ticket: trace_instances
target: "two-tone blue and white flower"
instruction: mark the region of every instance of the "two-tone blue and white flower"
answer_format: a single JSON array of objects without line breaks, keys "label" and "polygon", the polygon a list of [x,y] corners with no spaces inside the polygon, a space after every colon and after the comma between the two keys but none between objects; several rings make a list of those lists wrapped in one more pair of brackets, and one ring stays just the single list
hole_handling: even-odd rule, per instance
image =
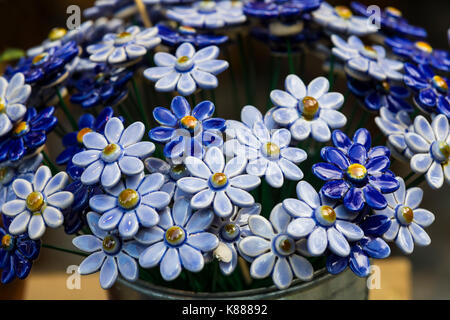
[{"label": "two-tone blue and white flower", "polygon": [[410,164],[412,170],[419,173],[424,173],[428,184],[434,189],[442,188],[444,181],[450,185],[450,134],[448,118],[444,115],[440,114],[433,119],[431,126],[426,118],[420,115],[415,118],[414,123],[414,132],[410,132],[406,133],[405,138],[406,144],[414,154],[411,159]]},{"label": "two-tone blue and white flower", "polygon": [[64,220],[61,210],[67,208],[72,204],[74,197],[72,192],[62,191],[68,182],[68,175],[64,172],[60,172],[52,177],[50,169],[46,166],[41,166],[36,172],[32,183],[24,179],[16,179],[13,183],[12,187],[16,196],[16,199],[6,202],[1,208],[3,213],[14,218],[9,227],[9,232],[14,235],[22,234],[28,232],[29,237],[34,240],[42,237],[47,227],[56,228],[62,225]]},{"label": "two-tone blue and white flower", "polygon": [[222,151],[216,147],[211,147],[206,153],[203,160],[191,156],[186,158],[184,162],[192,176],[182,178],[177,181],[177,186],[185,192],[193,195],[190,201],[192,208],[197,209],[201,209],[206,208],[212,205],[215,213],[221,217],[226,217],[231,215],[233,210],[233,205],[240,207],[248,207],[254,205],[254,198],[248,191],[256,188],[261,182],[258,176],[247,174],[241,174],[245,169],[247,162],[246,156],[238,156],[231,159],[226,163]]},{"label": "two-tone blue and white flower", "polygon": [[158,225],[154,227],[142,230],[136,235],[135,239],[148,247],[140,254],[139,263],[143,268],[152,268],[159,264],[161,276],[167,281],[173,280],[179,276],[183,268],[192,272],[198,272],[202,270],[204,266],[204,259],[203,254],[213,251],[220,244],[217,236],[207,231],[211,224],[214,217],[213,210],[206,209],[193,212],[188,200],[181,198],[174,202],[173,208],[166,207],[160,214],[160,220]]},{"label": "two-tone blue and white flower", "polygon": [[93,212],[89,212],[86,217],[87,223],[93,235],[82,235],[74,238],[72,242],[74,246],[83,251],[91,254],[81,262],[78,268],[78,272],[83,275],[91,274],[100,270],[100,284],[103,289],[109,289],[115,282],[119,274],[128,281],[137,281],[139,273],[138,266],[136,260],[145,247],[133,240],[127,242],[115,233],[108,232],[103,230],[98,226],[100,215]]},{"label": "two-tone blue and white flower", "polygon": [[189,43],[183,43],[177,49],[175,55],[163,52],[159,52],[154,55],[154,60],[156,67],[147,68],[144,72],[144,76],[151,81],[155,82],[155,90],[162,92],[170,92],[175,90],[180,94],[186,96],[195,92],[197,88],[206,89],[215,89],[218,85],[218,81],[215,75],[220,73],[227,69],[229,65],[227,61],[217,59],[220,51],[217,46],[210,46],[203,48],[196,52],[195,48]]},{"label": "two-tone blue and white flower", "polygon": [[395,241],[396,245],[406,254],[411,254],[414,249],[414,244],[421,246],[427,246],[431,243],[431,239],[423,228],[430,226],[435,220],[434,214],[425,209],[419,208],[423,195],[423,190],[417,186],[406,190],[403,178],[397,177],[400,185],[399,189],[393,193],[386,195],[388,206],[382,211],[375,210],[374,213],[384,215],[391,219],[391,227],[384,233],[383,238],[387,241]]},{"label": "two-tone blue and white flower", "polygon": [[307,87],[298,76],[291,74],[286,77],[285,84],[285,91],[279,90],[273,90],[270,95],[273,104],[278,107],[273,113],[273,118],[277,124],[284,127],[288,127],[294,139],[300,141],[304,140],[311,136],[314,139],[320,142],[330,141],[331,133],[330,129],[334,129],[342,127],[346,124],[346,117],[341,112],[337,111],[344,102],[344,98],[341,93],[333,92],[328,92],[329,88],[329,81],[323,77],[319,77],[311,81]]},{"label": "two-tone blue and white flower", "polygon": [[146,157],[153,153],[155,147],[152,142],[144,141],[140,142],[144,134],[145,128],[144,124],[140,122],[136,122],[127,127],[125,130],[122,122],[119,118],[113,117],[105,124],[104,134],[93,132],[86,133],[83,137],[83,143],[86,150],[78,153],[73,156],[72,161],[77,166],[86,168],[81,176],[81,181],[83,184],[90,185],[100,182],[103,187],[110,188],[116,185],[123,174],[127,176],[135,175],[141,173],[144,169],[144,165],[141,159]]},{"label": "two-tone blue and white flower", "polygon": [[270,215],[270,221],[263,217],[258,215],[251,216],[248,220],[248,225],[252,234],[246,237],[240,241],[239,246],[241,252],[250,257],[254,258],[250,268],[250,274],[253,278],[258,279],[266,278],[271,275],[274,283],[279,289],[284,289],[290,286],[294,277],[298,278],[304,281],[310,281],[313,277],[313,268],[310,262],[299,253],[297,247],[297,241],[293,237],[288,234],[287,229],[292,218],[281,208],[281,204],[275,206]]},{"label": "two-tone blue and white flower", "polygon": [[105,194],[95,195],[90,199],[89,204],[92,210],[98,213],[102,214],[98,224],[99,228],[106,231],[117,230],[122,238],[131,238],[138,232],[141,227],[151,227],[155,225],[159,222],[159,216],[157,211],[162,209],[169,204],[171,199],[169,194],[160,190],[165,181],[164,176],[160,173],[154,173],[146,176],[142,171],[140,174],[127,177],[123,182],[121,181],[111,188],[105,188]]}]

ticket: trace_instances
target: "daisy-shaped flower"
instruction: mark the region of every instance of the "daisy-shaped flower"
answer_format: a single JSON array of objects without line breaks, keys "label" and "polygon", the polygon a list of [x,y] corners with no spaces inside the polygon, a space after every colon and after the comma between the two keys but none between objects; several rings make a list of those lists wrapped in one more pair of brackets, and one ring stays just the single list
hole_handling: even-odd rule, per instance
[{"label": "daisy-shaped flower", "polygon": [[248,220],[248,224],[251,234],[247,236],[239,242],[239,247],[242,253],[250,257],[254,258],[250,268],[250,274],[252,278],[259,279],[265,278],[271,275],[274,284],[280,289],[284,289],[290,286],[293,280],[294,276],[304,281],[310,281],[313,277],[313,268],[310,262],[298,253],[296,240],[287,233],[289,222],[293,219],[281,208],[280,204],[275,206],[270,215],[270,221],[263,217],[258,215],[251,216]]},{"label": "daisy-shaped flower", "polygon": [[212,29],[221,28],[227,26],[240,24],[246,22],[246,17],[243,12],[242,7],[243,6],[241,1],[220,0],[216,1],[206,0],[197,1],[190,5],[186,6],[174,6],[169,8],[165,13],[167,18],[174,20],[183,25],[194,27]]},{"label": "daisy-shaped flower", "polygon": [[197,88],[206,89],[215,89],[218,85],[218,81],[215,75],[220,73],[227,69],[229,65],[227,61],[217,59],[220,51],[217,46],[208,46],[196,52],[192,44],[188,43],[183,43],[177,49],[175,55],[163,52],[159,52],[154,55],[154,60],[156,67],[147,68],[144,72],[144,76],[151,81],[155,82],[155,90],[162,92],[170,92],[175,90],[180,94],[186,96],[195,92]]},{"label": "daisy-shaped flower", "polygon": [[313,11],[311,15],[314,21],[325,28],[333,32],[345,33],[350,34],[360,35],[360,36],[376,32],[378,27],[370,22],[369,18],[354,15],[351,9],[343,5],[339,5],[334,7],[326,2],[322,2],[319,9]]},{"label": "daisy-shaped flower", "polygon": [[0,239],[1,237],[0,254],[1,284],[7,284],[14,280],[16,277],[23,280],[27,277],[31,270],[33,262],[39,255],[41,244],[40,240],[33,240],[29,238],[27,234],[15,235],[9,233],[8,231],[11,220],[9,217],[2,215],[3,224],[4,228],[0,227]]},{"label": "daisy-shaped flower", "polygon": [[427,65],[422,64],[415,66],[409,63],[405,63],[405,73],[404,80],[405,84],[416,92],[414,99],[414,102],[418,108],[427,113],[440,113],[445,115],[450,119],[450,93],[448,89],[449,80],[445,77],[435,74],[431,68]]},{"label": "daisy-shaped flower", "polygon": [[64,172],[60,172],[52,177],[50,170],[47,166],[41,166],[36,172],[32,183],[22,179],[16,179],[13,183],[12,187],[17,199],[6,202],[1,208],[3,213],[14,218],[9,227],[10,234],[18,235],[27,232],[30,238],[34,240],[42,237],[47,227],[56,228],[63,224],[63,217],[61,210],[69,207],[72,203],[74,198],[72,193],[61,190],[68,184],[68,175]]},{"label": "daisy-shaped flower", "polygon": [[448,118],[443,115],[439,115],[434,118],[431,124],[423,116],[419,115],[414,119],[414,132],[410,132],[406,133],[405,138],[406,144],[414,154],[411,159],[410,164],[412,170],[419,173],[424,173],[428,183],[433,189],[437,189],[443,186],[444,180],[448,185],[450,182],[450,135]]},{"label": "daisy-shaped flower", "polygon": [[72,240],[73,245],[83,251],[91,254],[81,262],[78,268],[79,273],[83,275],[91,274],[100,270],[100,284],[103,289],[109,289],[115,282],[119,274],[128,281],[137,281],[139,273],[137,260],[144,247],[134,240],[128,241],[123,239],[115,233],[108,232],[100,229],[98,225],[100,217],[101,216],[93,212],[89,212],[86,218],[90,229],[93,234],[78,236]]},{"label": "daisy-shaped flower", "polygon": [[[322,157],[327,162],[315,163],[312,168],[314,174],[320,179],[326,181],[325,185],[321,187],[321,193],[332,199],[342,199],[346,208],[351,211],[358,212],[364,208],[365,204],[374,209],[383,209],[388,205],[383,194],[392,192],[398,189],[399,185],[392,173],[388,170],[390,165],[389,152],[386,147],[378,148],[370,148],[370,135],[368,131],[360,129],[355,136],[354,141],[345,153],[336,147],[326,147],[322,149]],[[361,144],[365,140],[369,143]]]},{"label": "daisy-shaped flower", "polygon": [[225,164],[225,159],[221,150],[216,147],[212,147],[206,152],[204,160],[189,156],[185,160],[185,164],[192,176],[182,178],[177,181],[177,186],[185,192],[193,195],[190,201],[192,208],[197,209],[207,208],[212,205],[215,213],[221,217],[226,217],[232,215],[233,204],[240,207],[248,207],[254,205],[254,197],[246,190],[252,190],[260,184],[260,178],[256,176],[248,174],[242,174],[248,161],[242,156],[234,157]]},{"label": "daisy-shaped flower", "polygon": [[0,137],[3,136],[12,130],[14,124],[21,120],[25,116],[26,110],[26,106],[24,105],[31,93],[31,86],[26,84],[24,76],[22,73],[18,73],[13,76],[9,82],[4,77],[0,77]]},{"label": "daisy-shaped flower", "polygon": [[314,139],[320,142],[325,142],[331,139],[331,129],[343,127],[346,123],[346,117],[340,112],[336,110],[340,108],[344,102],[344,98],[342,94],[335,92],[328,92],[329,88],[329,83],[327,79],[322,76],[312,80],[307,87],[298,76],[291,74],[286,77],[285,84],[285,91],[279,90],[273,90],[270,95],[273,104],[278,107],[273,113],[273,118],[277,124],[284,127],[288,127],[294,139],[300,141],[304,140],[311,136]]},{"label": "daisy-shaped flower", "polygon": [[109,17],[113,17],[123,19],[127,19],[138,13],[138,9],[134,0],[96,0],[93,6],[86,9],[83,12],[84,17],[88,18]]},{"label": "daisy-shaped flower", "polygon": [[0,139],[0,162],[7,161],[15,162],[20,160],[25,156],[31,155],[39,152],[47,140],[47,135],[56,125],[58,120],[54,115],[55,110],[53,106],[43,109],[38,113],[35,108],[28,108],[23,119],[15,124],[10,134]]},{"label": "daisy-shaped flower", "polygon": [[346,72],[352,77],[362,81],[366,81],[372,78],[380,81],[384,81],[388,79],[393,80],[402,80],[403,76],[400,72],[403,68],[403,62],[386,58],[386,52],[383,46],[375,45],[366,45],[357,37],[352,35],[346,41],[337,35],[332,35],[331,39],[334,45],[332,52],[338,58],[346,63],[345,68]]},{"label": "daisy-shaped flower", "polygon": [[90,132],[83,135],[83,143],[86,150],[75,154],[72,160],[73,164],[80,167],[86,167],[81,177],[81,183],[88,185],[96,184],[100,182],[103,187],[110,188],[116,185],[119,181],[122,175],[131,176],[141,173],[144,169],[142,159],[153,153],[155,147],[152,142],[144,141],[140,142],[144,134],[145,128],[143,122],[136,122],[132,124],[125,129],[121,120],[117,117],[113,117],[106,123],[104,133]]},{"label": "daisy-shaped flower", "polygon": [[137,26],[130,26],[124,31],[116,34],[110,33],[105,35],[100,43],[94,44],[87,47],[86,49],[90,56],[90,60],[94,62],[106,62],[113,65],[129,63],[133,64],[139,61],[141,57],[145,55],[147,51],[158,45],[162,41],[158,36],[157,38],[158,30],[156,27],[143,29]]},{"label": "daisy-shaped flower", "polygon": [[169,204],[170,198],[169,194],[160,190],[165,181],[164,176],[160,173],[154,173],[146,176],[142,172],[136,175],[127,177],[124,181],[117,184],[112,188],[105,188],[105,194],[96,195],[91,198],[89,202],[91,209],[98,213],[102,214],[98,224],[99,228],[106,231],[117,229],[122,238],[130,238],[134,236],[141,227],[151,227],[155,225],[159,222],[159,216],[157,211],[163,208]]},{"label": "daisy-shaped flower", "polygon": [[423,195],[422,189],[415,187],[406,190],[404,182],[402,178],[398,177],[400,188],[395,192],[386,196],[388,200],[388,205],[383,211],[375,211],[376,214],[380,214],[388,217],[391,221],[391,227],[384,233],[383,238],[387,241],[395,241],[396,245],[406,254],[411,254],[414,249],[414,244],[421,246],[426,246],[431,243],[431,239],[423,228],[430,226],[435,220],[434,214],[425,209],[419,208]]},{"label": "daisy-shaped flower", "polygon": [[228,41],[228,36],[224,35],[208,34],[198,33],[196,29],[186,26],[181,26],[176,29],[162,23],[157,24],[158,30],[158,35],[161,39],[163,44],[171,47],[175,47],[185,42],[190,43],[196,47],[204,47],[212,45],[219,45],[223,44]]},{"label": "daisy-shaped flower", "polygon": [[210,210],[200,210],[193,213],[188,201],[182,198],[175,201],[171,210],[168,206],[160,214],[160,221],[158,225],[154,227],[142,230],[135,236],[135,239],[148,247],[139,255],[139,263],[142,268],[152,268],[159,264],[161,276],[167,281],[173,280],[179,276],[183,268],[192,272],[198,272],[202,270],[204,266],[204,259],[203,254],[214,250],[220,244],[217,236],[207,231],[214,217],[214,213]]},{"label": "daisy-shaped flower", "polygon": [[350,247],[349,242],[360,240],[365,235],[359,226],[352,222],[358,216],[358,212],[349,212],[344,205],[326,198],[322,193],[318,194],[312,186],[307,181],[302,181],[298,183],[296,190],[298,199],[285,199],[282,203],[282,209],[294,218],[287,227],[287,233],[291,236],[297,239],[306,237],[306,247],[308,252],[313,256],[321,256],[328,247],[335,254],[342,257],[350,255]]},{"label": "daisy-shaped flower", "polygon": [[322,0],[269,0],[261,1],[255,0],[245,1],[243,9],[245,15],[262,19],[269,19],[281,17],[286,18],[294,17],[317,9],[321,5]]},{"label": "daisy-shaped flower", "polygon": [[360,277],[367,277],[370,273],[370,269],[371,265],[370,258],[377,259],[385,259],[390,255],[391,251],[389,245],[382,239],[382,235],[389,229],[391,222],[388,217],[381,215],[372,215],[366,217],[360,225],[360,226],[364,233],[364,238],[350,244],[351,247],[349,256],[345,257],[341,257],[331,252],[327,257],[326,266],[329,273],[334,274],[338,274],[342,272],[348,267],[352,270],[353,273]]}]

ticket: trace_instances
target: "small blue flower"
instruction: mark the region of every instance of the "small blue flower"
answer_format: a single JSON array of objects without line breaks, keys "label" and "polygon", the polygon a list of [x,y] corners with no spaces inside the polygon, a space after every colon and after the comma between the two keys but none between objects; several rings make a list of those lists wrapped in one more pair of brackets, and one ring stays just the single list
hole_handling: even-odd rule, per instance
[{"label": "small blue flower", "polygon": [[193,212],[187,200],[181,198],[174,202],[172,209],[168,207],[163,210],[160,214],[160,220],[157,226],[140,231],[134,239],[148,247],[139,255],[139,265],[144,268],[152,268],[159,264],[161,276],[167,281],[173,280],[179,276],[183,268],[192,272],[198,272],[202,270],[204,266],[204,259],[203,254],[214,250],[220,244],[217,236],[207,231],[211,224],[215,214],[210,210],[205,209]]},{"label": "small blue flower", "polygon": [[239,247],[241,252],[250,257],[254,258],[250,268],[250,274],[253,278],[258,279],[267,278],[270,274],[274,283],[279,289],[285,289],[291,285],[294,276],[304,281],[310,281],[313,277],[313,268],[310,262],[298,252],[297,241],[287,233],[287,229],[292,218],[283,210],[280,204],[275,206],[270,215],[270,221],[263,217],[258,215],[251,216],[248,220],[248,224],[251,234],[247,236],[239,242]]},{"label": "small blue flower", "polygon": [[92,210],[102,215],[98,223],[99,228],[106,231],[117,229],[122,238],[132,238],[142,227],[147,228],[154,226],[159,222],[159,216],[157,211],[162,209],[169,204],[171,199],[168,193],[160,190],[165,181],[164,176],[160,173],[154,173],[146,176],[142,173],[128,177],[111,188],[106,188],[104,194],[96,195],[90,199],[89,204]]},{"label": "small blue flower", "polygon": [[117,117],[113,117],[106,123],[104,133],[90,132],[86,133],[83,137],[83,143],[86,150],[75,154],[72,160],[73,164],[86,168],[81,176],[81,183],[88,185],[92,185],[100,182],[103,187],[110,188],[116,185],[123,174],[127,176],[139,174],[144,170],[142,159],[153,153],[155,147],[152,142],[144,141],[140,142],[144,134],[145,128],[143,122],[135,122],[125,129],[121,120]]},{"label": "small blue flower", "polygon": [[96,0],[93,7],[90,7],[84,10],[83,13],[84,17],[88,19],[107,17],[112,17],[122,19],[127,19],[138,13],[138,9],[134,0]]},{"label": "small blue flower", "polygon": [[162,23],[157,24],[158,30],[158,35],[161,39],[163,44],[171,47],[175,47],[185,42],[189,43],[196,47],[200,48],[212,45],[220,45],[225,43],[229,40],[228,36],[222,35],[197,33],[197,32],[194,28],[186,26],[181,26],[176,29]]},{"label": "small blue flower", "polygon": [[206,89],[215,89],[218,85],[218,81],[215,75],[220,73],[227,69],[229,65],[227,61],[223,60],[217,60],[220,51],[218,47],[214,46],[209,46],[201,49],[197,52],[191,43],[183,43],[177,48],[175,56],[171,54],[163,52],[159,52],[154,55],[154,60],[156,67],[147,68],[144,72],[144,76],[151,81],[156,82],[155,89],[162,92],[170,92],[175,90],[181,95],[186,96],[194,93],[197,88]]},{"label": "small blue flower", "polygon": [[15,124],[9,135],[3,137],[0,141],[0,162],[8,161],[15,162],[21,160],[24,156],[33,154],[39,150],[38,148],[42,147],[47,140],[47,135],[56,125],[58,120],[54,115],[55,107],[48,107],[37,113],[36,109],[32,108],[28,108],[24,118],[19,122]]},{"label": "small blue flower", "polygon": [[450,139],[449,120],[443,115],[436,116],[430,124],[425,117],[419,115],[414,120],[414,132],[409,132],[405,134],[405,142],[414,154],[411,159],[410,166],[413,171],[425,174],[426,179],[431,188],[438,189],[442,187],[445,181],[448,185],[450,182]]},{"label": "small blue flower", "polygon": [[119,274],[129,281],[137,281],[139,273],[138,266],[136,260],[144,247],[133,240],[126,240],[114,233],[108,232],[103,230],[98,227],[99,215],[91,211],[87,215],[87,221],[90,229],[94,235],[82,235],[74,238],[72,242],[74,246],[83,251],[91,254],[83,260],[78,269],[79,273],[83,275],[91,274],[100,270],[100,284],[103,289],[109,289],[115,282]]},{"label": "small blue flower", "polygon": [[253,0],[249,0],[244,3],[243,12],[244,10],[245,15],[262,19],[283,18],[291,18],[296,17],[300,15],[317,9],[321,5],[322,0],[269,0],[263,1]]},{"label": "small blue flower", "polygon": [[203,160],[190,156],[186,158],[184,162],[192,177],[186,177],[182,178],[177,181],[177,186],[185,192],[193,195],[190,201],[191,207],[195,209],[201,209],[206,208],[212,205],[215,213],[221,217],[227,217],[231,215],[233,210],[233,205],[241,207],[248,207],[254,205],[254,197],[246,190],[254,190],[260,183],[260,178],[256,176],[248,174],[242,174],[247,163],[246,157],[242,156],[234,157],[225,164],[225,159],[221,150],[216,147],[211,147],[207,151]]},{"label": "small blue flower", "polygon": [[33,262],[39,256],[41,244],[40,240],[31,240],[26,234],[18,235],[18,236],[10,234],[8,231],[11,220],[9,217],[2,215],[3,224],[6,229],[0,228],[0,236],[1,240],[0,253],[0,269],[2,269],[1,278],[2,284],[7,284],[14,280],[16,277],[23,280],[27,277],[31,270]]},{"label": "small blue flower", "polygon": [[344,98],[342,94],[335,92],[328,92],[329,88],[329,83],[327,79],[323,77],[319,77],[311,81],[307,87],[298,76],[291,74],[286,77],[285,84],[285,91],[279,90],[273,90],[270,95],[273,104],[278,107],[273,113],[273,118],[277,124],[284,127],[288,127],[294,139],[300,141],[304,140],[311,136],[314,139],[320,142],[327,142],[331,137],[331,129],[343,127],[346,123],[346,117],[340,112],[336,110],[340,108],[344,102]]},{"label": "small blue flower", "polygon": [[66,191],[62,191],[68,182],[68,175],[64,172],[60,172],[53,177],[48,166],[41,166],[36,172],[32,183],[24,179],[18,179],[14,180],[12,187],[16,196],[14,200],[9,201],[2,205],[1,209],[4,214],[15,218],[8,227],[11,234],[18,235],[27,232],[30,238],[34,240],[41,238],[47,227],[56,228],[63,224],[63,217],[61,210],[67,208],[73,203],[74,197],[72,193]]},{"label": "small blue flower", "polygon": [[375,210],[375,214],[387,216],[391,222],[390,228],[384,233],[383,238],[387,241],[395,241],[396,245],[406,254],[412,254],[414,247],[414,243],[419,246],[428,246],[431,242],[430,238],[423,228],[430,226],[434,222],[435,216],[429,211],[418,207],[422,201],[423,193],[422,189],[416,187],[410,188],[406,190],[404,180],[398,176],[400,186],[398,190],[391,194],[387,195],[388,205],[384,210],[380,211]]},{"label": "small blue flower", "polygon": [[[398,189],[399,185],[393,174],[389,170],[390,162],[389,158],[390,152],[386,147],[378,147],[370,148],[371,142],[370,133],[365,129],[359,129],[355,134],[353,143],[340,131],[333,133],[333,141],[336,147],[323,147],[321,153],[323,158],[327,162],[314,164],[312,168],[314,174],[319,178],[327,182],[321,189],[321,193],[332,199],[342,199],[347,209],[354,212],[360,212],[366,204],[371,208],[380,210],[385,208],[387,204],[386,200],[383,194],[392,192]],[[338,148],[345,148],[344,152]]]}]

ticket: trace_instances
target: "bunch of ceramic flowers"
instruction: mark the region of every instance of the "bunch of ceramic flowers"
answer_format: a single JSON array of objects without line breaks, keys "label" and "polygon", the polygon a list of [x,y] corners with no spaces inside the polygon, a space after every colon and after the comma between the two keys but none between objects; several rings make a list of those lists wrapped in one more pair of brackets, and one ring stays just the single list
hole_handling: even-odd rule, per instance
[{"label": "bunch of ceramic flowers", "polygon": [[[432,241],[424,229],[434,222],[434,214],[419,207],[424,192],[417,186],[425,180],[433,189],[450,182],[449,98],[447,80],[441,72],[448,72],[449,52],[434,49],[424,41],[426,31],[408,23],[399,10],[388,6],[381,14],[381,29],[371,24],[364,6],[355,2],[352,7],[332,6],[319,0],[259,1],[148,1],[114,0],[97,2],[84,12],[88,20],[75,30],[53,29],[42,44],[27,51],[17,64],[8,66],[0,80],[0,200],[2,215],[0,262],[2,284],[27,277],[41,247],[61,249],[40,241],[47,228],[63,227],[66,233],[73,236],[74,253],[86,256],[79,266],[80,274],[100,273],[100,285],[107,290],[121,277],[128,281],[144,280],[159,285],[197,291],[240,290],[275,284],[280,290],[289,287],[295,279],[310,281],[321,267],[335,275],[349,268],[359,277],[369,276],[371,259],[386,259],[391,253],[389,241],[409,255],[416,246],[427,246]],[[269,47],[273,62],[268,111],[263,113],[249,103],[243,107],[237,103],[237,85],[228,48],[237,43],[242,64],[247,100],[251,102],[251,57],[246,57],[244,31]],[[305,85],[294,65],[294,54],[326,52],[328,77],[319,76]],[[217,76],[229,68],[234,108],[240,110],[240,121],[216,117],[215,90],[219,85]],[[391,154],[399,161],[409,162],[413,171],[403,179],[390,170]],[[281,90],[277,88],[280,62],[271,53],[284,56],[290,71]],[[63,149],[53,160],[48,151],[58,146],[46,142],[50,132],[60,138]],[[347,94],[331,91],[341,70],[346,78]],[[351,139],[348,134],[360,103],[365,111]],[[365,40],[385,42],[392,53],[379,44],[368,45],[356,36],[376,36]],[[352,98],[357,102],[347,116],[339,109]],[[373,117],[381,132],[371,137],[368,118]],[[58,120],[53,105],[57,105],[66,116]],[[229,62],[219,58],[222,45]],[[415,109],[407,99],[414,92]],[[141,75],[156,85],[138,81]],[[145,104],[139,88],[145,87]],[[377,145],[386,135],[386,146]]]}]

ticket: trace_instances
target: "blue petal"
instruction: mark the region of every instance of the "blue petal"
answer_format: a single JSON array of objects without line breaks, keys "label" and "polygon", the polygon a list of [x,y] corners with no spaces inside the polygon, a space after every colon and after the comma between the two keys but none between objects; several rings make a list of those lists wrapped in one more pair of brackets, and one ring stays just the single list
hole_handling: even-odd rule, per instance
[{"label": "blue petal", "polygon": [[153,116],[156,121],[163,126],[174,127],[177,125],[177,119],[172,113],[172,112],[165,108],[161,107],[155,107],[153,111]]},{"label": "blue petal", "polygon": [[370,261],[368,257],[367,257],[359,246],[354,246],[350,254],[349,261],[349,265],[351,269],[357,276],[362,277],[366,277],[369,275],[370,267]]},{"label": "blue petal", "polygon": [[351,211],[361,211],[363,208],[365,203],[364,198],[363,192],[362,190],[358,188],[352,187],[345,195],[344,200],[344,204],[347,209]]},{"label": "blue petal", "polygon": [[360,226],[363,230],[366,236],[368,235],[373,236],[380,236],[384,234],[390,227],[391,223],[390,218],[386,216],[381,214],[376,214],[378,215],[372,215],[367,217],[360,225]]},{"label": "blue petal", "polygon": [[326,196],[332,199],[340,199],[344,197],[348,192],[349,188],[350,188],[348,184],[345,180],[331,180],[333,181],[329,181],[321,188],[321,192]]},{"label": "blue petal", "polygon": [[355,133],[353,137],[353,142],[361,144],[366,148],[367,152],[370,148],[371,144],[371,138],[370,134],[368,130],[364,128],[359,128]]},{"label": "blue petal", "polygon": [[386,258],[390,255],[391,251],[389,246],[383,239],[379,238],[375,238],[368,241],[363,247],[363,251],[368,255],[373,258],[378,259],[382,259]]},{"label": "blue petal", "polygon": [[393,177],[385,175],[382,175],[378,176],[370,176],[369,179],[370,184],[381,191],[383,193],[390,193],[396,191],[399,187],[399,182]]},{"label": "blue petal", "polygon": [[340,273],[344,271],[347,268],[348,264],[348,257],[341,257],[332,253],[327,257],[326,265],[328,272],[335,275]]},{"label": "blue petal", "polygon": [[193,109],[192,114],[195,118],[201,121],[211,117],[214,113],[215,107],[213,103],[209,101],[202,101]]},{"label": "blue petal", "polygon": [[329,162],[336,165],[337,166],[342,170],[346,170],[351,163],[350,162],[348,158],[343,152],[336,148],[330,147],[326,150],[325,156],[327,160],[327,162]]},{"label": "blue petal", "polygon": [[390,165],[390,159],[384,156],[378,156],[380,157],[375,157],[368,160],[365,167],[366,167],[367,171],[370,175],[376,174],[384,171],[388,169]]},{"label": "blue petal", "polygon": [[169,141],[171,139],[175,129],[174,128],[164,127],[158,127],[154,128],[149,131],[149,135],[150,139],[161,143],[165,143]]},{"label": "blue petal", "polygon": [[358,163],[364,165],[366,162],[367,156],[367,152],[364,146],[358,143],[356,143],[352,145],[348,151],[348,156],[352,162],[353,163]]},{"label": "blue petal", "polygon": [[373,187],[369,185],[368,185],[363,188],[364,192],[364,196],[367,203],[370,207],[377,210],[381,210],[387,207],[387,202],[384,196],[377,190]]},{"label": "blue petal", "polygon": [[182,119],[185,116],[190,115],[191,111],[191,108],[188,102],[185,97],[179,96],[177,96],[172,100],[171,105],[171,109],[174,114],[178,119]]},{"label": "blue petal", "polygon": [[340,130],[334,130],[332,134],[332,138],[333,144],[335,147],[340,148],[345,150],[349,150],[348,149],[352,144],[351,140],[347,137],[347,135]]},{"label": "blue petal", "polygon": [[343,174],[341,170],[333,164],[327,163],[317,163],[313,165],[312,170],[314,174],[315,175],[319,178],[326,181],[327,180],[343,179]]},{"label": "blue petal", "polygon": [[220,118],[213,118],[203,121],[203,126],[204,130],[220,130],[220,131],[224,130],[225,126],[225,120]]},{"label": "blue petal", "polygon": [[372,148],[371,148],[368,153],[368,157],[371,158],[377,157],[380,156],[390,157],[390,149],[384,146],[377,146]]}]

